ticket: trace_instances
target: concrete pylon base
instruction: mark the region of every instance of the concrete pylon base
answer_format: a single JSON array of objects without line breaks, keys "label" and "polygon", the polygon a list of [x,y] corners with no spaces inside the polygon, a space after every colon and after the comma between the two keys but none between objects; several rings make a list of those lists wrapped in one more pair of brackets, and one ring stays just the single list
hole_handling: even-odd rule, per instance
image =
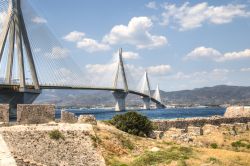
[{"label": "concrete pylon base", "polygon": [[40,90],[32,90],[20,92],[21,91],[16,91],[9,89],[0,89],[0,103],[5,104],[9,104],[10,106],[10,119],[12,119],[16,117],[16,112],[17,104],[29,104],[33,103],[33,102],[39,95],[40,94]]},{"label": "concrete pylon base", "polygon": [[148,110],[150,109],[150,98],[148,97],[142,97],[143,103],[143,109]]},{"label": "concrete pylon base", "polygon": [[125,111],[126,109],[125,98],[126,100],[127,94],[128,93],[122,92],[114,92],[112,93],[116,101],[115,110],[116,111]]},{"label": "concrete pylon base", "polygon": [[161,104],[157,104],[156,102],[156,109],[164,109],[165,107]]}]

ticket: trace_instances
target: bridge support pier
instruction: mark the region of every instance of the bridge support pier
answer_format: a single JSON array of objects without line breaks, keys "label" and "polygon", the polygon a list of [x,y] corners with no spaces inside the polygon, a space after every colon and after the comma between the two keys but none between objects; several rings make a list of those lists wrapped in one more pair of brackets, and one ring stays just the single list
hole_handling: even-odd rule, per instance
[{"label": "bridge support pier", "polygon": [[116,101],[115,110],[116,111],[125,111],[126,109],[125,98],[126,100],[127,94],[126,92],[116,92],[118,91],[112,93]]},{"label": "bridge support pier", "polygon": [[163,105],[158,103],[157,102],[155,106],[157,110],[158,109],[164,109],[166,107]]},{"label": "bridge support pier", "polygon": [[142,97],[143,103],[143,109],[148,110],[150,109],[150,98],[148,97]]},{"label": "bridge support pier", "polygon": [[0,103],[7,104],[11,105],[10,106],[10,119],[14,119],[16,118],[16,114],[17,104],[29,104],[33,103],[34,100],[39,96],[40,92],[40,90],[33,90],[21,91],[17,91],[9,89],[0,89]]}]

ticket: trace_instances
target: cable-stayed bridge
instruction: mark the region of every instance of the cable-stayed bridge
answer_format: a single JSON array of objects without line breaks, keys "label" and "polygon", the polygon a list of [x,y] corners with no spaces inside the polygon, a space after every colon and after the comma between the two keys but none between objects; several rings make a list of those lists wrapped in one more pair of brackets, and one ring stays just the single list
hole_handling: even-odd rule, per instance
[{"label": "cable-stayed bridge", "polygon": [[[147,71],[144,75],[139,86],[135,87],[136,83],[132,81],[135,77],[128,74],[131,66],[124,63],[121,49],[111,64],[99,67],[97,71],[95,66],[88,66],[89,71],[83,71],[74,61],[69,55],[69,51],[63,47],[50,30],[46,24],[42,24],[37,14],[26,0],[1,0],[0,7],[0,103],[9,103],[11,108],[15,108],[17,104],[32,103],[43,89],[59,89],[92,90],[100,90],[111,91],[116,101],[115,109],[118,111],[125,110],[125,100],[128,93],[134,94],[139,96],[143,99],[145,109],[150,109],[150,102],[155,103],[157,108],[165,108],[161,101],[159,88],[156,89],[155,94],[151,94],[151,89]],[[96,76],[94,80],[94,75]]]}]

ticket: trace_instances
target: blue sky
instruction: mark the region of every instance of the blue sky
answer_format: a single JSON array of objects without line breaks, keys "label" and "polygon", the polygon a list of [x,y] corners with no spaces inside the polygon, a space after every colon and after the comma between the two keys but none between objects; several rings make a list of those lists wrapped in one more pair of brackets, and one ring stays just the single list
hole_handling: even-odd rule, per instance
[{"label": "blue sky", "polygon": [[111,59],[121,46],[124,51],[124,57],[130,71],[134,77],[142,77],[144,69],[148,71],[151,82],[152,88],[155,88],[158,82],[162,90],[168,91],[197,88],[207,86],[212,86],[221,84],[236,85],[250,86],[250,1],[244,0],[220,0],[202,1],[198,0],[192,1],[178,1],[160,0],[156,1],[140,0],[136,1],[132,0],[109,0],[103,1],[93,0],[89,1],[85,0],[32,0],[30,2],[35,10],[40,16],[32,20],[38,24],[46,24],[52,31],[58,40],[63,44],[62,53],[69,54],[76,62],[81,69],[85,71],[86,75],[95,80],[94,75],[99,76],[106,72],[110,72],[113,68]]}]

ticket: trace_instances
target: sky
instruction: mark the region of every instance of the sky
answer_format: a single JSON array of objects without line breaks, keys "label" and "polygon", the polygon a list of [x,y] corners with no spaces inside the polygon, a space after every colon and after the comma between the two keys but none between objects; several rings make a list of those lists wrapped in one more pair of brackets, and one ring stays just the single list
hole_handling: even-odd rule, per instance
[{"label": "sky", "polygon": [[112,59],[116,55],[119,48],[123,48],[123,58],[132,77],[137,77],[136,79],[143,76],[144,71],[148,72],[152,90],[159,84],[161,90],[170,91],[198,88],[208,86],[212,86],[224,84],[229,85],[250,86],[250,0],[219,0],[202,1],[198,0],[188,1],[160,0],[156,1],[140,0],[107,0],[103,1],[97,0],[30,0],[30,3],[38,15],[32,18],[32,21],[37,24],[46,24],[62,46],[54,48],[50,51],[55,52],[60,49],[60,54],[55,60],[63,58],[68,54],[85,73],[87,77],[98,82],[98,78],[108,72],[111,72],[114,68]]}]

